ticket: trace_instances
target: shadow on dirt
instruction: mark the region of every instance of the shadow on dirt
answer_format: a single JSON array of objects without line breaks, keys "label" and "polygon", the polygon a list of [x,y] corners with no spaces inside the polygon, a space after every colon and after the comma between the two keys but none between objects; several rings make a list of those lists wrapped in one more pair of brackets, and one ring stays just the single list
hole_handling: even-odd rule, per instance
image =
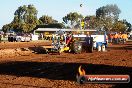
[{"label": "shadow on dirt", "polygon": [[21,51],[29,51],[25,48],[20,48]]},{"label": "shadow on dirt", "polygon": [[40,46],[36,46],[34,47],[29,47],[28,49],[32,51],[34,52],[32,53],[43,54],[47,54],[47,50],[44,48]]},{"label": "shadow on dirt", "polygon": [[[23,76],[31,77],[44,78],[55,80],[65,80],[76,81],[76,76],[78,72],[78,68],[81,64],[82,66],[82,68],[85,69],[87,75],[88,74],[127,74],[131,76],[132,76],[131,70],[132,72],[132,67],[113,66],[105,65],[90,64],[82,63],[69,63],[47,62],[27,62],[21,61],[17,61],[15,62],[9,62],[1,63],[0,66],[0,74],[4,75],[8,75]],[[130,87],[132,84],[132,83],[128,83],[130,84],[114,84],[114,87],[112,88],[118,88],[116,87],[123,88],[130,88]]]}]

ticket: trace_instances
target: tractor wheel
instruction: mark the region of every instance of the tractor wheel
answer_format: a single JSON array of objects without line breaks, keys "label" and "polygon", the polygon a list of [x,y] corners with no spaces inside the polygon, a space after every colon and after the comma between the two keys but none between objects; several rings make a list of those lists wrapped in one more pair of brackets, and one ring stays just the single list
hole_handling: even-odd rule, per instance
[{"label": "tractor wheel", "polygon": [[78,53],[77,54],[82,52],[82,44],[79,42],[75,41],[73,44],[73,49],[74,53]]}]

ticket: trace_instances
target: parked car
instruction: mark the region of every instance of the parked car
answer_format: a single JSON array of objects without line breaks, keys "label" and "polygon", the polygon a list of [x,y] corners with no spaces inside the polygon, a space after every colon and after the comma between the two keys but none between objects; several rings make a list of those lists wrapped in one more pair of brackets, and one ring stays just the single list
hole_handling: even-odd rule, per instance
[{"label": "parked car", "polygon": [[11,34],[9,35],[8,36],[8,40],[9,42],[13,42],[16,41],[16,36]]},{"label": "parked car", "polygon": [[19,42],[27,42],[31,41],[31,36],[28,34],[17,34],[16,37],[16,41]]}]

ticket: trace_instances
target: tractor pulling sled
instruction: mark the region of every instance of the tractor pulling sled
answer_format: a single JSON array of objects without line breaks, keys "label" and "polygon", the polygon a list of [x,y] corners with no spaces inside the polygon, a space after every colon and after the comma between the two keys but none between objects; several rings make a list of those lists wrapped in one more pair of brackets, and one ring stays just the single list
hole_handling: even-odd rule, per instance
[{"label": "tractor pulling sled", "polygon": [[62,30],[60,30],[58,31],[54,34],[52,36],[52,48],[49,50],[47,50],[47,53],[55,53],[62,54],[60,53],[65,52],[76,53],[76,54],[84,52],[88,52],[92,53],[94,49],[98,49],[99,52],[100,47],[104,47],[103,48],[107,47],[106,33],[102,34],[95,34],[88,36],[90,35],[80,34],[75,34],[75,35],[71,33],[72,32],[67,33]]}]

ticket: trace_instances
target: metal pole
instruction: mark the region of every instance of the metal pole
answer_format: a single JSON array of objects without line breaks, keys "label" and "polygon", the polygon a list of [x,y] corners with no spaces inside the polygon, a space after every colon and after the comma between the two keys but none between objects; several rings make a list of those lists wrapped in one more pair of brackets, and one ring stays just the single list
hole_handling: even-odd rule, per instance
[{"label": "metal pole", "polygon": [[[80,18],[80,30],[82,30],[81,21],[82,21],[81,17]],[[82,4],[80,4],[80,16],[81,16],[81,14]]]}]

